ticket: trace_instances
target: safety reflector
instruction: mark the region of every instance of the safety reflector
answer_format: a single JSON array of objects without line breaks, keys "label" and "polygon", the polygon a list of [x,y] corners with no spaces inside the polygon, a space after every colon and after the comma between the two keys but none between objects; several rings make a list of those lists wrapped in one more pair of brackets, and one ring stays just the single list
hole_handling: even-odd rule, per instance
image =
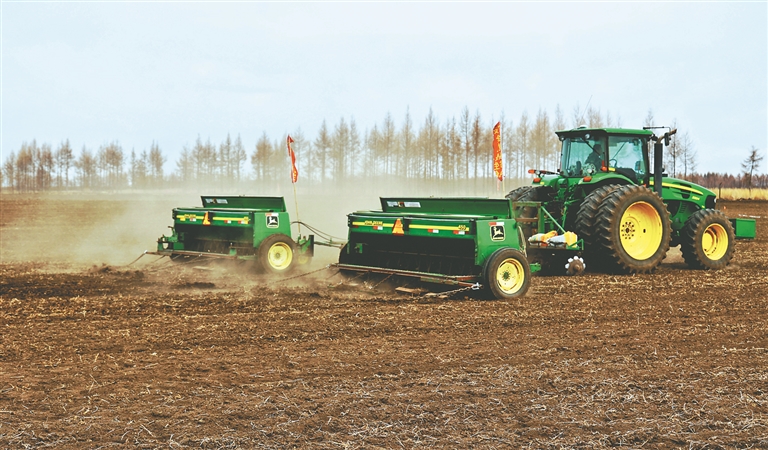
[{"label": "safety reflector", "polygon": [[393,227],[392,234],[395,234],[404,235],[404,232],[402,224],[401,219],[398,218],[394,224]]}]

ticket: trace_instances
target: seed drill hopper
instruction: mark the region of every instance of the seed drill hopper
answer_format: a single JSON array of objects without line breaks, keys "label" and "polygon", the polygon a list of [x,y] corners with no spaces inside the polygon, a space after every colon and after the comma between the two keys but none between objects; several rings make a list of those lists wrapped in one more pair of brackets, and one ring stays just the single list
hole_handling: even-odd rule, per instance
[{"label": "seed drill hopper", "polygon": [[415,278],[425,282],[480,288],[499,299],[519,297],[525,294],[529,286],[531,273],[539,269],[539,265],[529,265],[525,255],[525,246],[521,231],[513,215],[512,202],[507,199],[467,198],[381,198],[381,210],[357,211],[348,215],[348,242],[341,250],[337,267],[346,273],[375,273]]},{"label": "seed drill hopper", "polygon": [[[253,261],[265,272],[277,274],[290,272],[299,263],[307,262],[314,254],[315,235],[300,236],[295,240],[291,238],[291,223],[283,197],[229,196],[202,196],[203,207],[174,208],[172,212],[173,224],[170,236],[163,236],[158,239],[157,251],[149,254],[168,256],[173,260],[190,260],[196,258],[214,258]],[[318,244],[336,246],[332,243],[318,242]]]}]

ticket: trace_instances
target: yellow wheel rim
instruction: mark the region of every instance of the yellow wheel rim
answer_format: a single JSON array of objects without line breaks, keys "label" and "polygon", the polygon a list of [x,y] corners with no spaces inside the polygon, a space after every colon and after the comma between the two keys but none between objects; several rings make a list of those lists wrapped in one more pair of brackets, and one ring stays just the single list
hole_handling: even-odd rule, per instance
[{"label": "yellow wheel rim", "polygon": [[702,236],[702,249],[705,255],[710,259],[715,261],[721,259],[727,251],[728,245],[728,236],[726,230],[721,224],[713,223],[706,228]]},{"label": "yellow wheel rim", "polygon": [[520,290],[524,284],[525,280],[525,274],[523,265],[516,259],[512,258],[507,258],[499,266],[496,273],[496,280],[499,287],[505,294],[513,294]]},{"label": "yellow wheel rim", "polygon": [[650,204],[646,202],[636,202],[628,207],[622,216],[620,222],[620,239],[622,247],[630,257],[641,261],[650,258],[658,249],[662,241],[663,231],[661,218],[657,210]]},{"label": "yellow wheel rim", "polygon": [[269,266],[275,270],[285,270],[290,266],[293,258],[293,254],[292,250],[288,244],[279,241],[271,246],[267,255]]}]

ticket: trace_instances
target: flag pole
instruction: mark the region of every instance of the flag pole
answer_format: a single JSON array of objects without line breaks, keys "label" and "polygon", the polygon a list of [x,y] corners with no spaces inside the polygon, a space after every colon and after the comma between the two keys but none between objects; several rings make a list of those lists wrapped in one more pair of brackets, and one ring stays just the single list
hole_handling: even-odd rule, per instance
[{"label": "flag pole", "polygon": [[299,211],[297,198],[296,187],[296,183],[292,181],[295,204],[296,212],[296,216],[299,238],[301,235],[301,224],[299,215]]}]

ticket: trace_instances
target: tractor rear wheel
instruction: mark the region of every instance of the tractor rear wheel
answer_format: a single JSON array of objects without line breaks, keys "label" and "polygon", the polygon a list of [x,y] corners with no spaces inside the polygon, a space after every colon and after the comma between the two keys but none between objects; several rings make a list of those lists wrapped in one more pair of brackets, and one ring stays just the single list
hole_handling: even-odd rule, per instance
[{"label": "tractor rear wheel", "polygon": [[718,210],[710,209],[703,209],[696,212],[689,217],[681,234],[681,249],[682,255],[689,267],[697,269],[722,269],[729,263],[734,254],[735,233],[732,225],[724,213]]},{"label": "tractor rear wheel", "polygon": [[259,264],[264,272],[271,274],[283,274],[288,273],[294,269],[296,247],[294,241],[288,236],[284,234],[278,233],[269,236],[262,241],[258,248],[257,254]]},{"label": "tractor rear wheel", "polygon": [[529,264],[524,254],[516,249],[506,248],[502,248],[493,253],[485,262],[483,270],[483,280],[488,291],[497,299],[509,299],[524,296],[529,288],[531,275]]},{"label": "tractor rear wheel", "polygon": [[671,236],[671,225],[668,210],[660,197],[654,192],[641,185],[628,185],[619,187],[607,195],[600,208],[595,221],[595,229],[597,250],[606,261],[606,269],[621,273],[647,273],[653,271],[665,257],[669,247]]},{"label": "tractor rear wheel", "polygon": [[620,185],[608,185],[597,188],[586,196],[580,206],[577,213],[575,223],[575,231],[578,237],[584,241],[584,253],[590,263],[590,267],[599,268],[599,264],[602,260],[597,243],[597,233],[595,225],[596,220],[600,207],[608,195],[620,187]]}]

